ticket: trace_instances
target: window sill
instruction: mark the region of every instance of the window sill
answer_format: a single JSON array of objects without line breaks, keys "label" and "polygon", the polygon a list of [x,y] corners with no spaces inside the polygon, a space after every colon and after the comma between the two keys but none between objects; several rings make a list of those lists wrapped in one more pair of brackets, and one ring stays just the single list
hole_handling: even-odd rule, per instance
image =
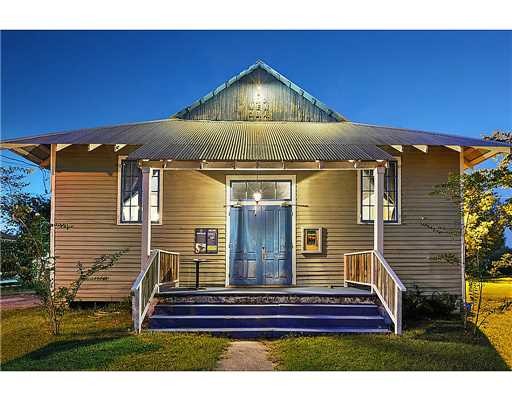
[{"label": "window sill", "polygon": [[[140,222],[121,222],[117,221],[117,225],[122,226],[133,226],[142,225],[142,223]],[[152,222],[151,225],[157,225],[155,226],[162,225],[164,224],[161,222]]]},{"label": "window sill", "polygon": [[[391,226],[398,225],[402,225],[402,223],[400,220],[397,222],[384,222],[385,227],[386,226],[391,225]],[[374,221],[358,221],[358,224],[361,225],[374,225]]]}]

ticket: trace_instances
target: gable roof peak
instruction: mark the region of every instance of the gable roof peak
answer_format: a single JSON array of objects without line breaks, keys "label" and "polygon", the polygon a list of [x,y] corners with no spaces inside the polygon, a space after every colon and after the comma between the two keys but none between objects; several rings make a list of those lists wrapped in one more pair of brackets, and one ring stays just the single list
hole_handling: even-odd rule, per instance
[{"label": "gable roof peak", "polygon": [[198,108],[211,99],[237,82],[257,69],[262,69],[293,92],[300,96],[317,108],[326,114],[335,122],[349,121],[344,116],[326,106],[326,105],[314,97],[306,91],[285,77],[280,73],[271,67],[261,59],[257,59],[255,63],[231,78],[190,105],[179,111],[171,116],[172,119],[179,118],[183,118],[193,110]]}]

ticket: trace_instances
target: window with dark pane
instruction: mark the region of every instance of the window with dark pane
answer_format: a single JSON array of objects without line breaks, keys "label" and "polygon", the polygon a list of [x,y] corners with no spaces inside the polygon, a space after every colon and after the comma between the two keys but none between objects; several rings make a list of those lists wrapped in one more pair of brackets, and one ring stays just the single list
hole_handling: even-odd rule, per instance
[{"label": "window with dark pane", "polygon": [[151,212],[151,222],[160,222],[160,170],[152,169],[151,184],[150,202]]},{"label": "window with dark pane", "polygon": [[[120,203],[121,208],[120,223],[137,223],[142,221],[142,172],[135,160],[122,160],[121,165],[121,196]],[[150,187],[150,196],[151,218],[152,222],[159,222],[160,218],[160,170],[153,170],[152,173]]]},{"label": "window with dark pane", "polygon": [[[384,196],[383,217],[385,222],[398,222],[398,165],[396,161],[390,161],[388,166],[385,171],[384,180]],[[373,222],[375,215],[375,211],[376,199],[374,183],[373,170],[362,170],[360,175],[361,179],[360,186],[360,197],[361,201],[360,218],[361,222]]]}]

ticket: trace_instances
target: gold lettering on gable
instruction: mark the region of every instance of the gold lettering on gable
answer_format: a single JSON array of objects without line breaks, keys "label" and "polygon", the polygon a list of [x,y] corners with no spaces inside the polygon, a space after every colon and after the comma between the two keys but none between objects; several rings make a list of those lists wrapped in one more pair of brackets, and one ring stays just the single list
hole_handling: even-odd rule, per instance
[{"label": "gold lettering on gable", "polygon": [[262,95],[261,91],[257,90],[254,95],[252,101],[250,101],[247,107],[248,116],[248,120],[253,121],[265,121],[272,120],[272,114],[269,103],[264,95]]}]

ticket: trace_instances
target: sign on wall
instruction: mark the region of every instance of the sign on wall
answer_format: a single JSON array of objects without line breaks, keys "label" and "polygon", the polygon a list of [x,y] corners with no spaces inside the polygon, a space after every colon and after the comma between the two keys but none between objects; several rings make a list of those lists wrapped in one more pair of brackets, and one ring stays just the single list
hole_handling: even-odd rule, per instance
[{"label": "sign on wall", "polygon": [[194,250],[196,254],[218,254],[218,230],[215,228],[195,228],[195,243]]},{"label": "sign on wall", "polygon": [[322,248],[322,233],[323,229],[320,227],[303,227],[302,232],[302,253],[310,253],[308,254],[322,253],[323,249]]}]

